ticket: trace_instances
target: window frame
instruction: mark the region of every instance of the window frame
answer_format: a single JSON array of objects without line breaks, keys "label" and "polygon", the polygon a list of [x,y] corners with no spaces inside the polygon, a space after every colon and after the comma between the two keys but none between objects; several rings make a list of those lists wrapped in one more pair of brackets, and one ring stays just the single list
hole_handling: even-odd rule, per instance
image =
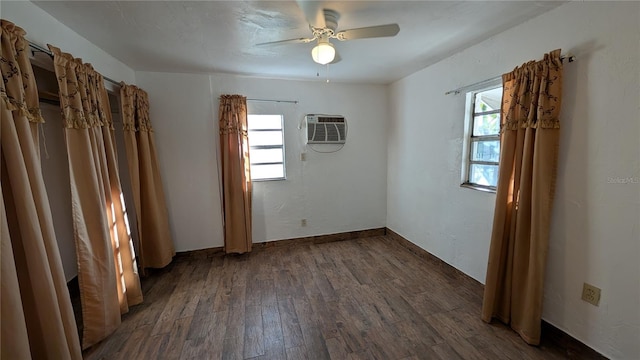
[{"label": "window frame", "polygon": [[[253,171],[251,171],[251,182],[276,181],[287,180],[286,167],[285,133],[284,120],[284,114],[247,114],[247,133],[249,141],[249,149],[250,171],[254,165],[282,165],[283,175],[282,177],[263,178],[255,179],[253,177]],[[255,146],[251,145],[251,138],[250,134],[253,132],[276,132],[276,130],[280,132],[282,140],[282,145],[257,145]],[[253,116],[280,116],[280,129],[251,129],[249,125],[251,122],[249,118]],[[257,150],[270,149],[282,149],[282,162],[253,162],[252,160],[251,153],[253,149]]]},{"label": "window frame", "polygon": [[497,79],[489,83],[485,83],[480,87],[469,90],[466,95],[465,106],[464,139],[463,144],[461,182],[460,186],[463,187],[486,192],[494,193],[498,190],[496,186],[484,185],[470,182],[471,168],[472,164],[487,165],[495,165],[499,167],[499,159],[497,162],[476,160],[472,160],[473,143],[484,141],[500,141],[500,129],[496,135],[486,135],[474,136],[473,134],[475,117],[480,115],[501,114],[501,109],[475,113],[475,102],[476,94],[503,87],[501,79]]}]

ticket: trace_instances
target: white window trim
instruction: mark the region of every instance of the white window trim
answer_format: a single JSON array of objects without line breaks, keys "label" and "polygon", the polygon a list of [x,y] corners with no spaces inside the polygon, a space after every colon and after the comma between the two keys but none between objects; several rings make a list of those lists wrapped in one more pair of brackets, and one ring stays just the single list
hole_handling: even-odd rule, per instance
[{"label": "white window trim", "polygon": [[481,185],[469,182],[470,161],[471,137],[473,131],[472,122],[473,124],[474,104],[474,100],[475,94],[502,86],[502,78],[498,78],[493,81],[483,83],[475,88],[469,88],[465,98],[465,111],[464,132],[462,154],[461,187],[492,193],[496,193],[496,187]]}]

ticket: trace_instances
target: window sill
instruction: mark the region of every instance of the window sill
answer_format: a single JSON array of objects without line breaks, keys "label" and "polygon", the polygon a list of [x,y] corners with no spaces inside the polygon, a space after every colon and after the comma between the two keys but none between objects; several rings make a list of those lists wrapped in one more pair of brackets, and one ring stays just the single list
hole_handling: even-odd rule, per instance
[{"label": "window sill", "polygon": [[487,186],[470,183],[464,183],[460,185],[460,187],[467,188],[480,191],[491,193],[496,193],[496,188],[494,187]]},{"label": "window sill", "polygon": [[261,182],[278,181],[282,181],[286,180],[286,177],[282,177],[280,178],[271,178],[257,179],[253,179],[250,181],[255,182]]}]

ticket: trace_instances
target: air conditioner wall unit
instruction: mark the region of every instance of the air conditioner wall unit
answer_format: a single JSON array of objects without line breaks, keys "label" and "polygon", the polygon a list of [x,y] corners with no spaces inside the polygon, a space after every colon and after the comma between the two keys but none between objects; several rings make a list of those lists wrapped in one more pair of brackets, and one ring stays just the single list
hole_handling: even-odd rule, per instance
[{"label": "air conditioner wall unit", "polygon": [[307,127],[307,144],[345,144],[347,132],[346,120],[344,116],[336,115],[308,114],[305,116]]}]

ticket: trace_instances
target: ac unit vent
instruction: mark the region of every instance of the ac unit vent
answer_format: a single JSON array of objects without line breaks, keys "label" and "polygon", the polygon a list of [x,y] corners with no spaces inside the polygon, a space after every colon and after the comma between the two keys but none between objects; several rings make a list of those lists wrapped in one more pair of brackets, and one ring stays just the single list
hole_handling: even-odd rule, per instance
[{"label": "ac unit vent", "polygon": [[346,141],[346,122],[344,116],[318,115],[312,114],[306,115],[307,129],[307,144],[344,144]]}]

